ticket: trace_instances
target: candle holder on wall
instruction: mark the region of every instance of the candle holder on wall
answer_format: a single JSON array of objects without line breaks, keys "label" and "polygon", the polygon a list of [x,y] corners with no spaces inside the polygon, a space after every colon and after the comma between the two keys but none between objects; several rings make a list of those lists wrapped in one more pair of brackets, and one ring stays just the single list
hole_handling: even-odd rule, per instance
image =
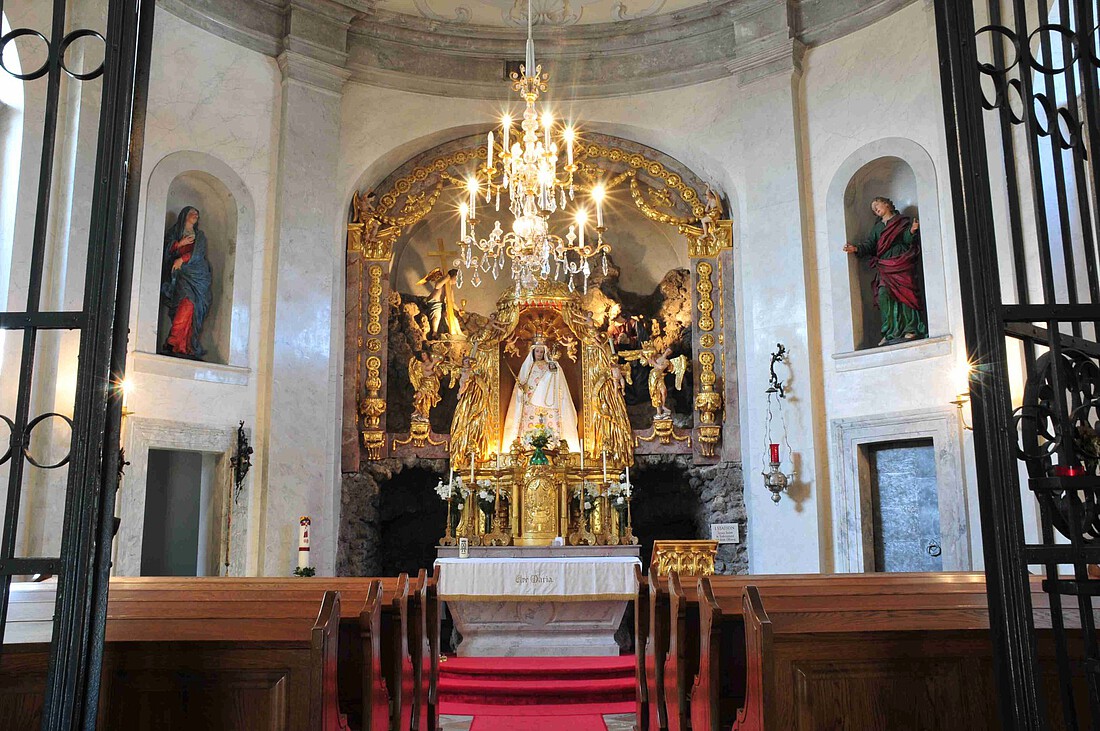
[{"label": "candle holder on wall", "polygon": [[782,442],[786,447],[788,464],[793,464],[791,448],[789,442],[786,415],[783,406],[786,400],[786,388],[785,381],[780,379],[776,372],[776,364],[789,365],[789,353],[783,344],[778,343],[776,352],[772,353],[770,365],[769,386],[766,392],[768,398],[765,425],[765,442],[767,446],[767,459],[765,463],[765,469],[762,473],[765,487],[771,492],[771,500],[777,504],[795,477],[793,470],[789,473],[783,473],[780,449],[780,442],[772,442],[772,423],[777,412],[782,429]]}]

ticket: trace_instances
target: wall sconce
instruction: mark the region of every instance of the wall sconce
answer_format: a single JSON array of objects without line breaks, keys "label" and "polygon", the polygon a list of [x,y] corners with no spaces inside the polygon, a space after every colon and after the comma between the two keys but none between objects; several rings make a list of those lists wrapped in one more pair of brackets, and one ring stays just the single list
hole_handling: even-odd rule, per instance
[{"label": "wall sconce", "polygon": [[964,430],[973,431],[972,425],[967,425],[965,418],[964,407],[970,403],[969,385],[975,373],[975,368],[974,364],[968,361],[963,370],[962,382],[961,386],[965,389],[961,391],[957,394],[955,399],[949,402],[957,407],[959,420]]},{"label": "wall sconce", "polygon": [[964,430],[972,431],[973,429],[972,425],[968,425],[965,420],[964,406],[968,405],[970,401],[969,393],[964,392],[957,395],[955,399],[949,402],[957,407],[959,420]]}]

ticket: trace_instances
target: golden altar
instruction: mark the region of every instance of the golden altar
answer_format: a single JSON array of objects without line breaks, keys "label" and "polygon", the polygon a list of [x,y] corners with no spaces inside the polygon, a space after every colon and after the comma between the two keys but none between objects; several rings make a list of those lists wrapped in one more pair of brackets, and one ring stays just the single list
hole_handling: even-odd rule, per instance
[{"label": "golden altar", "polygon": [[[637,542],[630,525],[629,467],[633,464],[633,436],[627,415],[617,357],[596,328],[579,295],[556,281],[540,281],[533,290],[510,290],[501,297],[487,325],[470,340],[468,350],[461,358],[458,402],[451,428],[450,455],[452,472],[447,531],[441,545],[450,545],[465,537],[473,545],[500,546],[546,546],[560,536],[568,545],[614,545]],[[526,344],[531,352],[540,347],[564,380],[576,413],[575,449],[568,445],[566,435],[543,447],[531,445],[529,433],[504,444],[505,418],[514,394],[526,387],[513,366]]]}]

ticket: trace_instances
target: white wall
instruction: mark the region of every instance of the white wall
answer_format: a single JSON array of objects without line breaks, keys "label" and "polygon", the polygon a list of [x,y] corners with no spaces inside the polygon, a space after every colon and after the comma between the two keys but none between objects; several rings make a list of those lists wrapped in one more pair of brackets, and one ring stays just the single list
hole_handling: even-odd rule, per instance
[{"label": "white wall", "polygon": [[[640,142],[676,158],[730,198],[735,236],[733,293],[723,305],[736,327],[741,451],[744,456],[750,566],[756,572],[829,570],[834,564],[831,466],[838,446],[829,441],[832,420],[944,406],[958,393],[963,354],[958,288],[932,13],[926,3],[915,3],[868,28],[805,53],[802,75],[792,69],[740,86],[734,77],[686,88],[605,100],[553,104],[559,117],[575,118],[591,129]],[[271,444],[272,404],[295,404],[272,393],[272,364],[291,364],[282,374],[330,372],[339,379],[343,366],[343,336],[342,288],[280,297],[280,263],[274,249],[276,178],[284,83],[276,61],[218,38],[162,11],[157,15],[136,261],[156,261],[164,237],[163,190],[150,200],[157,163],[183,155],[210,160],[196,168],[215,177],[251,206],[238,209],[238,228],[249,227],[251,240],[238,236],[234,277],[232,345],[228,365],[187,365],[157,356],[142,344],[156,324],[153,271],[143,266],[135,278],[130,373],[136,387],[126,405],[136,416],[231,430],[240,419],[251,425],[256,454],[245,494],[249,573],[280,573],[293,563],[297,518],[319,505],[339,504],[339,446],[329,435],[294,442],[294,459],[321,468],[315,484],[282,487],[284,494],[267,494],[267,464],[287,445]],[[932,195],[920,195],[921,222],[934,227],[925,237],[938,239],[935,272],[944,300],[943,335],[935,344],[923,343],[888,361],[851,369],[838,365],[834,317],[851,317],[834,306],[834,271],[849,265],[833,238],[848,234],[831,226],[828,194],[845,162],[860,149],[887,138],[905,139],[928,156]],[[340,101],[337,196],[330,206],[287,199],[283,206],[308,205],[304,220],[316,220],[309,255],[319,271],[343,272],[347,204],[354,190],[369,188],[410,157],[441,142],[488,129],[502,109],[499,102],[436,97],[348,83]],[[788,420],[797,476],[790,494],[774,506],[758,475],[763,456],[768,356],[778,341],[791,348]],[[280,322],[312,322],[304,337],[330,333],[324,345],[275,336],[277,302]],[[315,522],[320,571],[331,571],[336,528]],[[319,129],[289,121],[283,126],[308,146]],[[24,145],[24,158],[37,159],[34,145]],[[285,486],[294,475],[269,476]],[[250,283],[246,293],[236,291],[242,278]],[[341,417],[334,403],[334,434]],[[319,409],[312,404],[281,408]]]}]

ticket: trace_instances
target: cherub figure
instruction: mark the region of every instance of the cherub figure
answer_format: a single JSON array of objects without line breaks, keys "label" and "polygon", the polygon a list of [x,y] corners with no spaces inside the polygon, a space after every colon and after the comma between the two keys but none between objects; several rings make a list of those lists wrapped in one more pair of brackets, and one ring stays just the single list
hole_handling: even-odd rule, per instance
[{"label": "cherub figure", "polygon": [[703,233],[703,238],[711,238],[715,236],[716,222],[722,219],[723,213],[723,209],[722,204],[718,196],[708,183],[706,187],[704,215],[699,219]]},{"label": "cherub figure", "polygon": [[354,222],[364,223],[363,241],[364,245],[375,242],[382,223],[377,208],[377,198],[374,191],[368,191],[365,196],[360,197],[357,190],[353,195]]},{"label": "cherub figure", "polygon": [[675,388],[681,391],[684,373],[687,369],[687,359],[684,354],[672,359],[672,348],[666,348],[656,357],[649,355],[646,360],[651,369],[649,376],[649,387],[652,404],[656,411],[654,419],[666,419],[671,417],[672,412],[667,403],[668,399],[668,391],[664,376],[670,371],[676,375]]}]

